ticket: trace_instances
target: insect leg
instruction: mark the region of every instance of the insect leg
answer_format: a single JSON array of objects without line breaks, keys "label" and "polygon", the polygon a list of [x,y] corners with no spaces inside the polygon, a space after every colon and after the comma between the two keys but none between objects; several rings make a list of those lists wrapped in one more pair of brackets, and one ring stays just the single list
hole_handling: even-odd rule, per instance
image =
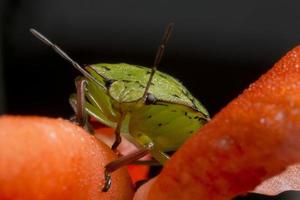
[{"label": "insect leg", "polygon": [[135,161],[143,157],[148,154],[153,146],[151,143],[147,148],[138,149],[138,150],[132,153],[122,157],[116,160],[111,162],[105,166],[105,183],[103,188],[102,189],[103,192],[107,192],[109,189],[111,185],[111,173],[118,169]]},{"label": "insect leg", "polygon": [[168,155],[161,151],[155,148],[154,147],[151,151],[151,155],[160,163],[163,164],[171,158],[168,156]]},{"label": "insect leg", "polygon": [[76,89],[76,103],[74,106],[73,103],[70,98],[70,102],[75,111],[76,115],[76,121],[78,124],[78,125],[82,127],[86,130],[91,133],[93,132],[91,126],[89,125],[87,111],[86,113],[85,106],[86,102],[85,95],[85,89],[87,85],[87,81],[83,78],[79,78],[75,81]]},{"label": "insect leg", "polygon": [[131,163],[131,164],[136,165],[141,165],[156,166],[161,166],[162,164],[158,162],[158,161],[154,159],[149,159],[151,160],[137,160]]},{"label": "insect leg", "polygon": [[122,114],[122,115],[118,121],[117,126],[115,130],[115,140],[111,148],[112,150],[116,150],[116,149],[119,145],[120,144],[122,139],[120,135],[121,133],[122,123],[125,117],[125,114]]},{"label": "insect leg", "polygon": [[84,106],[85,104],[85,95],[84,91],[86,86],[86,80],[82,79],[78,79],[80,80],[76,80],[76,84],[77,102],[77,107],[76,118],[79,125],[83,127],[87,121],[87,117]]}]

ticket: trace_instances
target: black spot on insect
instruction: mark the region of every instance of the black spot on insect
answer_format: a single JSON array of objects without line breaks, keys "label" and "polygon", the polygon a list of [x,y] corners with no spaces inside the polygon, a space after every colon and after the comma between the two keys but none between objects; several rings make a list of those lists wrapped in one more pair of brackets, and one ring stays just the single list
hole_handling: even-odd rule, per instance
[{"label": "black spot on insect", "polygon": [[148,119],[152,118],[152,115],[148,115],[147,118]]},{"label": "black spot on insect", "polygon": [[181,98],[176,94],[172,94],[172,96],[173,96],[177,98]]},{"label": "black spot on insect", "polygon": [[194,105],[193,104],[192,108],[194,111],[199,112],[201,111]]},{"label": "black spot on insect", "polygon": [[140,88],[144,89],[146,87],[139,82],[140,81],[135,81],[135,83],[139,85]]},{"label": "black spot on insect", "polygon": [[127,80],[120,80],[123,82],[128,83],[132,82],[133,81]]},{"label": "black spot on insect", "polygon": [[194,119],[197,119],[201,117],[195,116]]},{"label": "black spot on insect", "polygon": [[186,112],[183,114],[188,117],[190,119],[192,119],[192,117],[187,115],[189,114]]},{"label": "black spot on insect", "polygon": [[106,66],[102,66],[103,68],[104,69],[108,71],[112,70],[110,68]]},{"label": "black spot on insect", "polygon": [[156,99],[154,95],[150,93],[147,93],[145,103],[147,105],[155,104],[156,103]]},{"label": "black spot on insect", "polygon": [[105,82],[105,87],[108,88],[112,85],[115,80],[109,79],[108,78]]},{"label": "black spot on insect", "polygon": [[162,123],[159,123],[158,125],[159,127],[162,126]]},{"label": "black spot on insect", "polygon": [[191,130],[193,131],[189,131],[190,135],[191,134],[195,131]]}]

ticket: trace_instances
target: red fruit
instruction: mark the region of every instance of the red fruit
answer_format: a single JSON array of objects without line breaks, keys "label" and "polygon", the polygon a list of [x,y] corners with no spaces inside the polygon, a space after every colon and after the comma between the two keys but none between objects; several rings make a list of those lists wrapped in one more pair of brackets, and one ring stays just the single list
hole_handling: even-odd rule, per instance
[{"label": "red fruit", "polygon": [[117,171],[112,175],[112,186],[108,193],[100,192],[104,182],[103,172],[105,164],[115,159],[115,154],[105,145],[87,133],[81,128],[63,119],[53,119],[41,117],[2,116],[0,119],[0,200],[12,200],[16,199],[29,200],[48,200],[71,199],[78,200],[82,199],[86,200],[111,199],[132,199],[133,192],[129,176],[124,168]]},{"label": "red fruit", "polygon": [[222,110],[206,125],[180,148],[168,163],[153,184],[148,195],[144,194],[144,199],[197,199],[224,200],[231,199],[237,195],[243,194],[254,189],[260,182],[281,172],[289,165],[300,162],[300,47],[297,47],[284,56],[275,66]]}]

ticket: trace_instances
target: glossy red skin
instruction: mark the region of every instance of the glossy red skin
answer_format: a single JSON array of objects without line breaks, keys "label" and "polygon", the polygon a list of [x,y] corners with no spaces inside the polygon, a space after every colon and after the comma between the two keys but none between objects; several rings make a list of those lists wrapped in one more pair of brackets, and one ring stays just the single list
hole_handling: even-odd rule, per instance
[{"label": "glossy red skin", "polygon": [[133,191],[131,181],[125,168],[116,171],[112,176],[113,183],[111,189],[106,193],[100,192],[104,182],[104,177],[103,173],[105,164],[117,158],[116,156],[106,145],[87,133],[81,128],[73,124],[66,120],[41,117],[2,116],[0,119],[0,199],[3,200],[66,200],[89,200],[132,199]]},{"label": "glossy red skin", "polygon": [[296,47],[286,55],[270,70],[218,113],[214,118],[180,148],[167,164],[161,173],[153,183],[149,193],[144,195],[144,199],[166,200],[171,199],[199,199],[222,200],[232,199],[235,195],[240,195],[252,190],[262,181],[282,171],[289,165],[300,161],[300,47]]}]

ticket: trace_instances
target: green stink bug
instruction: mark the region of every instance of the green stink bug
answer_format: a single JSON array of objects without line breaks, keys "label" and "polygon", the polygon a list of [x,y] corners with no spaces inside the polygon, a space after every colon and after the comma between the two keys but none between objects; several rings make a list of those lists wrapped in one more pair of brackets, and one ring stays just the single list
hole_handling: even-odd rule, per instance
[{"label": "green stink bug", "polygon": [[199,101],[177,80],[171,76],[156,69],[162,57],[166,44],[169,39],[173,28],[173,24],[169,24],[166,29],[162,42],[158,49],[153,67],[151,68],[123,63],[114,64],[102,63],[89,65],[84,68],[70,58],[67,54],[41,34],[33,29],[30,30],[35,36],[51,47],[84,75],[76,79],[77,94],[70,95],[70,103],[75,111],[78,122],[83,126],[88,129],[88,123],[87,116],[92,116],[104,124],[111,127],[115,128],[116,139],[112,147],[114,151],[121,142],[121,133],[138,147],[137,151],[131,154],[121,157],[105,166],[105,183],[103,191],[107,191],[111,185],[110,176],[111,173],[122,166],[130,163],[150,153],[154,159],[162,164],[169,158],[166,152],[175,151],[198,129],[204,125],[209,119],[208,113]]}]

